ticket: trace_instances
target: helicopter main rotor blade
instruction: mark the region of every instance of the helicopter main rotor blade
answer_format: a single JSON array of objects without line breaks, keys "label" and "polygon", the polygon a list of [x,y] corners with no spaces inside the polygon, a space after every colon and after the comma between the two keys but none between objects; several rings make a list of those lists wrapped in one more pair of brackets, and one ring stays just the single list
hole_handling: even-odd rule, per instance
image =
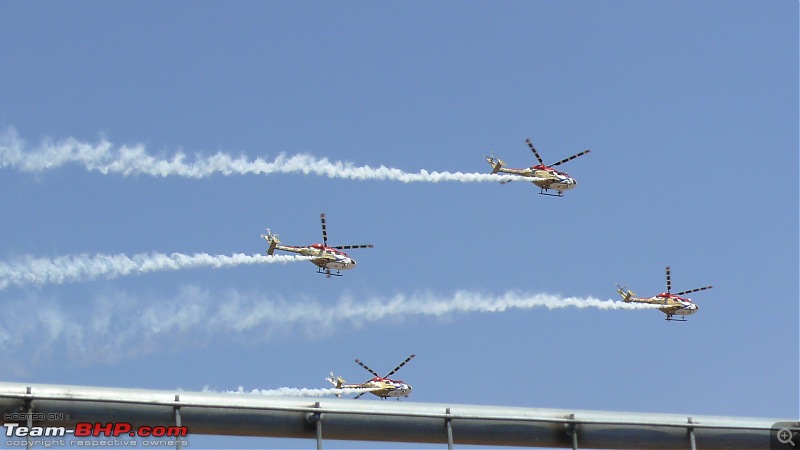
[{"label": "helicopter main rotor blade", "polygon": [[665,270],[666,274],[666,280],[667,292],[669,293],[671,290],[671,271],[669,266],[667,266]]},{"label": "helicopter main rotor blade", "polygon": [[380,378],[380,376],[373,370],[367,366],[362,362],[359,359],[355,359],[355,362],[362,367],[371,373],[376,377]]},{"label": "helicopter main rotor blade", "polygon": [[325,215],[324,213],[321,213],[321,221],[323,240],[323,245],[327,247],[327,233]]},{"label": "helicopter main rotor blade", "polygon": [[354,400],[359,398],[365,394],[367,392],[363,392],[361,393],[360,393],[353,398]]},{"label": "helicopter main rotor blade", "polygon": [[371,244],[367,244],[363,245],[347,245],[331,247],[333,248],[341,250],[354,249],[367,248],[371,248],[375,247]]},{"label": "helicopter main rotor blade", "polygon": [[532,151],[542,166],[544,163],[542,159],[533,145],[530,139],[526,139],[526,142],[529,147]]},{"label": "helicopter main rotor blade", "polygon": [[682,291],[675,294],[676,295],[683,295],[700,291],[710,289],[714,286],[708,285],[710,286],[707,286],[690,290]]},{"label": "helicopter main rotor blade", "polygon": [[384,377],[385,378],[387,378],[395,373],[407,363],[416,356],[414,355],[416,354],[412,354]]},{"label": "helicopter main rotor blade", "polygon": [[585,154],[590,153],[591,150],[587,149],[579,153],[550,165],[550,167],[558,166],[559,165],[565,163]]}]

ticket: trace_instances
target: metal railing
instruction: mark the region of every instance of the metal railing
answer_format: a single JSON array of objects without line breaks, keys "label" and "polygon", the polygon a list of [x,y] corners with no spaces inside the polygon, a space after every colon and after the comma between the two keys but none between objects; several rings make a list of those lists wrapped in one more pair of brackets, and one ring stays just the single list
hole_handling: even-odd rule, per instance
[{"label": "metal railing", "polygon": [[411,443],[441,443],[451,449],[457,444],[507,446],[585,448],[699,449],[703,448],[766,449],[775,443],[776,423],[783,422],[795,433],[799,430],[797,421],[776,419],[596,411],[572,411],[548,409],[406,402],[359,401],[333,398],[321,400],[307,398],[262,396],[255,394],[231,394],[8,383],[0,383],[0,409],[6,423],[18,423],[22,426],[51,426],[74,427],[77,422],[101,423],[126,422],[134,426],[186,426],[190,434],[280,437],[316,439],[317,449],[322,447],[323,439],[407,442]]}]

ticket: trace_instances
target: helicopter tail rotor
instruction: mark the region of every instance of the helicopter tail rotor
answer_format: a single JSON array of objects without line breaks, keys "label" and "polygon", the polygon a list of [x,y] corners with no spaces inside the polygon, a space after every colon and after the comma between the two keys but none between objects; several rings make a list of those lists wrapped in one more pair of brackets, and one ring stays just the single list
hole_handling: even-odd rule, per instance
[{"label": "helicopter tail rotor", "polygon": [[492,170],[491,174],[495,174],[497,173],[506,165],[502,160],[495,158],[493,152],[491,156],[485,156],[486,161],[492,166]]},{"label": "helicopter tail rotor", "polygon": [[[333,372],[330,372],[330,377],[327,377],[324,379],[334,385],[335,389],[342,389],[342,387],[345,382],[343,378],[339,376],[339,377],[335,376]],[[343,395],[341,394],[336,394],[335,393],[336,397],[340,397]]]},{"label": "helicopter tail rotor", "polygon": [[267,230],[267,235],[261,235],[261,237],[265,239],[269,243],[269,247],[267,251],[267,255],[273,255],[275,250],[277,246],[280,242],[277,235],[272,234],[269,228]]},{"label": "helicopter tail rotor", "polygon": [[630,303],[631,301],[632,296],[635,295],[632,291],[628,289],[617,284],[617,293],[621,295],[623,299],[623,302]]}]

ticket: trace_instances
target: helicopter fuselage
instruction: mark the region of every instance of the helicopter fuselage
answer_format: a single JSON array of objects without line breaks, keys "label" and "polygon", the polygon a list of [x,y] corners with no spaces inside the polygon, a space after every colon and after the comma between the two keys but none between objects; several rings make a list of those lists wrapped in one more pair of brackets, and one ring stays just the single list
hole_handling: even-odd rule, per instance
[{"label": "helicopter fuselage", "polygon": [[660,303],[666,305],[662,308],[658,309],[669,316],[675,315],[686,316],[694,314],[699,310],[699,306],[693,303],[691,299],[678,296],[673,294],[666,293],[662,293],[648,299],[633,299],[634,302],[639,301],[645,303],[656,304]]},{"label": "helicopter fuselage", "polygon": [[322,244],[317,243],[309,246],[290,246],[278,245],[275,249],[295,253],[305,256],[316,257],[310,261],[320,268],[339,271],[344,270],[349,270],[355,268],[356,261],[346,253],[334,248],[325,246]]}]

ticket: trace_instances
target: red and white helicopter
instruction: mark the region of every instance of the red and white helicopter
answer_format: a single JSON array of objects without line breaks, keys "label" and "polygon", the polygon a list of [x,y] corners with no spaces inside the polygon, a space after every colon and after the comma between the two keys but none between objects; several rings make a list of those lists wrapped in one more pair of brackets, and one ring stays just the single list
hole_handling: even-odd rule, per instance
[{"label": "red and white helicopter", "polygon": [[[492,174],[503,173],[520,176],[526,178],[534,184],[540,187],[540,194],[544,195],[563,196],[563,191],[573,189],[577,184],[576,180],[571,177],[565,172],[561,172],[553,168],[590,152],[592,150],[586,150],[550,165],[545,165],[542,159],[533,145],[529,138],[525,140],[527,144],[536,157],[540,164],[532,166],[528,168],[505,168],[505,163],[501,160],[494,157],[494,154],[485,157],[487,161],[492,167]],[[551,189],[556,190],[557,194],[552,194],[548,192]],[[501,181],[502,185],[511,181]]]},{"label": "red and white helicopter", "polygon": [[[413,387],[401,380],[393,380],[389,378],[407,363],[416,356],[413,354],[406,359],[386,375],[382,377],[358,359],[354,361],[375,376],[373,378],[361,384],[345,384],[345,380],[341,377],[337,377],[331,372],[329,377],[325,379],[333,384],[337,389],[368,389],[370,393],[383,399],[390,397],[395,397],[399,401],[401,397],[409,397]],[[357,399],[367,392],[362,392],[353,399]]]},{"label": "red and white helicopter", "polygon": [[[714,286],[707,286],[683,291],[673,294],[671,292],[671,276],[670,267],[666,266],[666,281],[667,291],[648,298],[639,298],[631,291],[618,285],[617,291],[623,298],[624,302],[653,304],[661,306],[658,309],[667,315],[666,320],[686,321],[686,316],[696,313],[700,307],[693,303],[691,299],[680,296],[687,294],[710,289]],[[680,316],[680,319],[673,319],[674,314]]]},{"label": "red and white helicopter", "polygon": [[[268,235],[260,235],[269,242],[269,247],[267,251],[267,255],[273,255],[275,250],[278,250],[295,253],[305,256],[314,257],[310,261],[318,267],[318,273],[325,273],[328,278],[332,276],[342,276],[339,271],[352,269],[356,266],[356,261],[341,250],[364,248],[373,248],[373,244],[358,245],[328,246],[325,214],[322,212],[321,217],[323,243],[316,243],[309,246],[289,246],[281,245],[277,235],[272,234],[268,228]],[[332,273],[333,269],[337,273]]]}]

